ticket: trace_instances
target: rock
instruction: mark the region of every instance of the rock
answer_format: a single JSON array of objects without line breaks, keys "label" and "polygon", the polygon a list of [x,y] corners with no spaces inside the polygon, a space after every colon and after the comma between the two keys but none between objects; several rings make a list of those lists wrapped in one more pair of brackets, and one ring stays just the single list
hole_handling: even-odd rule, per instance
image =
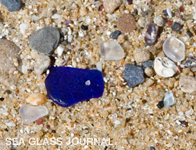
[{"label": "rock", "polygon": [[147,29],[147,33],[146,31],[145,38],[144,39],[147,45],[152,45],[156,43],[159,36],[159,30],[158,26],[153,23],[149,24],[149,25]]},{"label": "rock", "polygon": [[173,31],[177,31],[177,32],[181,30],[182,29],[182,25],[176,22],[174,22],[171,27],[171,28]]},{"label": "rock", "polygon": [[163,46],[163,50],[167,57],[168,57],[174,61],[176,62],[180,62],[180,61],[184,60],[185,56],[185,47],[184,43],[175,37],[173,36],[172,36],[168,38],[164,41]]},{"label": "rock", "polygon": [[18,78],[14,74],[14,70],[16,70],[21,71],[22,61],[20,58],[19,53],[20,49],[19,48],[16,44],[11,41],[4,39],[0,39],[0,65],[0,82],[6,86],[11,86],[13,84],[17,84]]},{"label": "rock", "polygon": [[103,4],[104,8],[107,13],[113,13],[119,6],[120,8],[121,3],[122,5],[122,0],[103,0]]},{"label": "rock", "polygon": [[23,23],[21,23],[20,26],[20,31],[23,35],[25,32],[28,28],[27,24]]},{"label": "rock", "polygon": [[124,51],[120,45],[115,41],[110,41],[102,43],[99,46],[101,54],[101,58],[104,60],[119,60],[123,58],[124,58],[125,54],[124,55]]},{"label": "rock", "polygon": [[33,105],[41,105],[46,103],[47,101],[47,99],[45,95],[40,93],[34,93],[30,95],[29,96],[26,100],[27,102]]},{"label": "rock", "polygon": [[142,62],[142,64],[143,68],[152,67],[153,67],[153,61],[151,60],[147,60],[149,61]]},{"label": "rock", "polygon": [[159,57],[166,57],[164,52],[163,51],[159,52],[160,53],[156,56]]},{"label": "rock", "polygon": [[151,77],[155,75],[154,69],[150,67],[147,67],[147,69],[146,67],[144,71],[145,73],[148,77]]},{"label": "rock", "polygon": [[49,27],[45,27],[41,29],[40,29],[31,35],[29,39],[29,44],[32,49],[37,51],[41,53],[47,54],[47,55],[52,53],[57,47],[59,43],[60,39],[60,34],[57,28],[48,26]]},{"label": "rock", "polygon": [[118,37],[121,33],[121,31],[119,30],[118,30],[114,31],[114,32],[110,34],[110,38],[114,39],[118,39]]},{"label": "rock", "polygon": [[134,52],[134,58],[137,63],[144,62],[149,60],[151,55],[150,52],[150,51],[139,48],[140,49],[136,49]]},{"label": "rock", "polygon": [[118,23],[117,21],[117,26],[120,30],[122,32],[126,33],[131,32],[136,28],[136,24],[135,19],[130,13],[128,14],[125,13],[123,14],[119,17]]},{"label": "rock", "polygon": [[96,66],[97,70],[101,71],[102,73],[102,64],[99,60],[99,62],[97,62]]},{"label": "rock", "polygon": [[164,102],[163,101],[159,101],[159,104],[158,102],[157,107],[161,109],[162,108],[164,107]]},{"label": "rock", "polygon": [[19,0],[0,0],[1,3],[7,7],[8,11],[10,11],[10,12],[19,10],[21,7],[21,1]]},{"label": "rock", "polygon": [[118,36],[117,42],[121,44],[125,41],[125,36],[121,34],[121,35]]},{"label": "rock", "polygon": [[84,30],[88,30],[88,26],[87,25],[83,25],[80,27]]},{"label": "rock", "polygon": [[123,73],[123,76],[125,80],[126,81],[128,82],[128,86],[131,87],[131,88],[143,83],[145,79],[144,78],[144,73],[142,67],[137,66],[130,64],[126,64],[125,69]]},{"label": "rock", "polygon": [[19,113],[24,123],[27,124],[31,123],[42,117],[47,115],[49,113],[48,109],[44,106],[34,106],[26,105],[22,105],[19,110]]},{"label": "rock", "polygon": [[57,53],[59,58],[63,53],[64,49],[63,45],[59,45],[57,48]]},{"label": "rock", "polygon": [[164,100],[164,107],[169,108],[167,107],[171,106],[175,104],[175,99],[172,92],[170,91],[169,91],[165,93],[165,96],[163,102]]},{"label": "rock", "polygon": [[189,68],[196,67],[196,57],[194,56],[192,56],[188,58],[184,64],[184,66]]},{"label": "rock", "polygon": [[188,76],[184,75],[181,75],[179,81],[179,86],[180,86],[182,91],[186,93],[195,94],[196,94],[196,81],[195,77]]},{"label": "rock", "polygon": [[166,57],[156,57],[154,63],[154,69],[156,73],[160,76],[167,78],[168,77],[172,77],[177,71],[177,67],[174,62],[173,62]]},{"label": "rock", "polygon": [[164,25],[164,21],[162,17],[163,16],[156,16],[154,19],[154,23],[159,26],[162,27]]},{"label": "rock", "polygon": [[48,97],[54,101],[54,102],[63,107],[68,107],[73,105],[79,102],[93,98],[98,98],[102,96],[104,91],[104,85],[102,73],[98,70],[94,70],[82,69],[67,67],[53,67],[53,66],[49,68],[50,72],[45,81],[46,90],[47,90]]}]

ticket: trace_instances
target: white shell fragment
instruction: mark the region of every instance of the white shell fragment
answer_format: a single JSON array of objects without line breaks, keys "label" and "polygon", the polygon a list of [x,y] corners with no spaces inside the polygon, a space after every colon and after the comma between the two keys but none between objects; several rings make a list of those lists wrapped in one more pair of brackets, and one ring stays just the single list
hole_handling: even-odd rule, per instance
[{"label": "white shell fragment", "polygon": [[170,91],[169,91],[165,93],[165,96],[163,101],[164,103],[164,105],[167,109],[170,105],[171,106],[175,104],[175,99],[172,92]]},{"label": "white shell fragment", "polygon": [[19,112],[20,115],[24,123],[27,124],[31,123],[44,116],[48,114],[48,109],[44,106],[36,106],[24,105],[20,107]]},{"label": "white shell fragment", "polygon": [[172,77],[177,71],[177,67],[174,62],[173,62],[166,57],[156,57],[154,63],[154,69],[156,73],[160,76],[167,78],[168,77]]},{"label": "white shell fragment", "polygon": [[104,60],[119,60],[123,58],[124,58],[125,54],[123,49],[122,48],[117,42],[118,41],[110,41],[102,43],[98,46],[100,47],[101,57]]},{"label": "white shell fragment", "polygon": [[168,57],[174,61],[176,62],[180,62],[180,61],[184,60],[185,56],[185,47],[184,43],[175,37],[171,36],[172,37],[167,38],[163,44],[163,50],[167,57]]}]

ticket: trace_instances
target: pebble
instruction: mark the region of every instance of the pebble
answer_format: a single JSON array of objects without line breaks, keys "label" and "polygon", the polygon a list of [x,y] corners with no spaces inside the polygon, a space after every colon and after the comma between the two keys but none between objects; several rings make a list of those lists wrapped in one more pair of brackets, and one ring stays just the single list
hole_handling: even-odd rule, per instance
[{"label": "pebble", "polygon": [[172,36],[168,38],[164,41],[163,46],[163,50],[167,57],[168,57],[174,61],[175,62],[179,62],[183,60],[184,60],[185,56],[185,44],[177,38],[173,36]]},{"label": "pebble", "polygon": [[184,121],[180,121],[182,127],[188,127],[188,122]]},{"label": "pebble", "polygon": [[155,148],[156,147],[152,146],[151,145],[150,150],[155,150]]},{"label": "pebble", "polygon": [[103,0],[103,4],[104,8],[107,13],[113,13],[119,6],[120,8],[121,3],[122,5],[122,0]]},{"label": "pebble", "polygon": [[123,76],[125,80],[126,81],[128,82],[128,86],[131,87],[131,88],[143,83],[145,81],[144,77],[144,73],[142,67],[133,65],[131,64],[126,64],[125,66],[125,70],[123,72]]},{"label": "pebble", "polygon": [[147,67],[147,69],[146,67],[144,71],[145,73],[148,77],[151,77],[155,75],[154,69],[150,67]]},{"label": "pebble", "polygon": [[119,60],[123,58],[124,58],[125,54],[123,49],[122,48],[117,42],[118,41],[108,41],[103,43],[102,42],[99,46],[102,60],[103,59],[104,60]]},{"label": "pebble", "polygon": [[144,62],[150,60],[150,55],[151,57],[150,51],[139,48],[140,49],[136,49],[133,54],[134,54],[134,58],[137,63]]},{"label": "pebble", "polygon": [[114,31],[114,32],[110,34],[110,38],[114,39],[118,39],[118,38],[121,33],[121,31],[119,30],[118,30]]},{"label": "pebble", "polygon": [[145,38],[144,39],[147,45],[152,45],[156,43],[158,38],[159,30],[158,26],[153,23],[149,24],[149,25],[147,29],[147,33],[146,31]]},{"label": "pebble", "polygon": [[117,42],[121,44],[125,41],[125,36],[121,34],[121,35],[118,36]]},{"label": "pebble", "polygon": [[60,34],[57,28],[48,26],[47,27],[43,27],[45,28],[40,29],[34,33],[30,36],[29,41],[30,48],[39,52],[42,53],[49,55],[50,54],[56,49],[59,43],[60,39]]},{"label": "pebble", "polygon": [[[0,39],[0,65],[0,82],[6,86],[8,86],[8,87],[14,84],[17,84],[18,79],[11,70],[13,70],[15,68],[19,71],[21,71],[22,61],[18,53],[19,53],[20,49],[19,48],[16,44],[11,41],[4,39]],[[15,63],[14,61],[15,59]]]},{"label": "pebble", "polygon": [[48,96],[51,99],[57,104],[63,107],[68,107],[73,105],[79,102],[93,98],[98,98],[102,96],[104,91],[104,83],[102,73],[98,70],[92,69],[94,70],[82,69],[67,67],[55,67],[51,66],[49,69],[50,74],[46,77],[45,84]]},{"label": "pebble", "polygon": [[171,106],[175,104],[175,99],[172,92],[170,91],[166,92],[165,94],[163,102],[164,100],[164,107],[169,108],[167,107]]},{"label": "pebble", "polygon": [[39,124],[37,125],[42,124],[43,120],[44,119],[40,118],[36,121],[36,124]]},{"label": "pebble", "polygon": [[60,45],[57,47],[57,52],[59,58],[63,53],[64,49],[64,47]]},{"label": "pebble", "polygon": [[151,60],[147,60],[149,61],[142,62],[142,64],[143,68],[152,67],[153,67],[153,61]]},{"label": "pebble", "polygon": [[26,105],[22,105],[19,110],[19,113],[24,123],[27,124],[31,123],[37,120],[42,117],[47,115],[49,113],[48,109],[44,106],[34,106]]},{"label": "pebble", "polygon": [[173,62],[169,59],[166,57],[156,57],[154,61],[154,69],[156,73],[160,76],[167,78],[168,77],[172,77],[177,71],[177,67],[174,62]]},{"label": "pebble", "polygon": [[164,24],[164,18],[163,20],[162,16],[156,16],[154,19],[154,23],[159,26],[162,27]]},{"label": "pebble", "polygon": [[166,10],[169,17],[172,18],[172,10],[169,6]]},{"label": "pebble", "polygon": [[97,62],[96,66],[97,70],[101,71],[102,73],[102,64],[99,60],[99,62]]},{"label": "pebble", "polygon": [[179,87],[181,87],[181,90],[186,93],[195,94],[196,94],[196,78],[191,76],[181,74],[183,75],[180,76],[179,83]]},{"label": "pebble", "polygon": [[10,12],[19,10],[21,7],[21,1],[19,0],[0,0],[1,3],[7,7],[8,11],[10,11]]},{"label": "pebble", "polygon": [[88,30],[88,26],[87,25],[83,25],[80,27],[84,30]]},{"label": "pebble", "polygon": [[167,10],[163,10],[162,13],[164,16],[168,16]]},{"label": "pebble", "polygon": [[184,66],[189,68],[196,67],[196,57],[194,56],[192,56],[188,58],[184,64]]},{"label": "pebble", "polygon": [[125,13],[120,16],[118,21],[117,24],[118,29],[120,29],[120,31],[126,33],[131,32],[136,28],[136,24],[135,19],[130,13],[128,14]]},{"label": "pebble", "polygon": [[163,108],[164,106],[164,102],[163,101],[159,101],[159,103],[157,105],[158,108]]},{"label": "pebble", "polygon": [[180,31],[182,29],[182,25],[176,22],[174,22],[171,27],[172,30],[175,31]]},{"label": "pebble", "polygon": [[186,32],[189,37],[192,37],[193,35],[193,33],[192,32],[188,30],[187,32]]},{"label": "pebble", "polygon": [[26,100],[27,102],[33,105],[41,105],[46,103],[47,101],[47,99],[45,95],[40,93],[34,93],[30,95],[29,96]]},{"label": "pebble", "polygon": [[27,24],[23,23],[21,23],[20,26],[20,31],[23,35],[25,32],[28,28]]}]

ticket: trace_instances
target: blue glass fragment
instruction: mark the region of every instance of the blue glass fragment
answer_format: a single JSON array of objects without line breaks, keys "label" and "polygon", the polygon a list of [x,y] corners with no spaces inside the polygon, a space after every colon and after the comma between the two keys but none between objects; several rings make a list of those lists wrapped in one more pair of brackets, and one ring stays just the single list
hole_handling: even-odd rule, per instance
[{"label": "blue glass fragment", "polygon": [[67,67],[56,67],[52,66],[49,68],[50,72],[45,81],[46,91],[47,89],[48,98],[52,99],[54,102],[63,107],[68,107],[75,104],[76,103],[91,99],[92,98],[98,98],[102,96],[103,94],[104,89],[104,85],[102,73],[98,70],[94,70],[82,69]]}]

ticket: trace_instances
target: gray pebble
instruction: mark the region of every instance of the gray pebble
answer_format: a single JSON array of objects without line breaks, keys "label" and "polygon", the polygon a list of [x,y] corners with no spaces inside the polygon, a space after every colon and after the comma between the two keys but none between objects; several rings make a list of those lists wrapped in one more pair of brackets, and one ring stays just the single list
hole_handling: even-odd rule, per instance
[{"label": "gray pebble", "polygon": [[114,39],[118,39],[118,37],[121,33],[121,31],[119,30],[118,30],[114,31],[114,32],[110,34],[110,38]]},{"label": "gray pebble", "polygon": [[143,68],[152,67],[153,67],[153,61],[151,60],[147,60],[149,61],[142,62],[142,64]]},{"label": "gray pebble", "polygon": [[130,64],[126,64],[125,69],[123,73],[123,76],[126,82],[127,80],[129,87],[132,87],[130,88],[137,86],[139,84],[143,83],[145,79],[144,78],[144,73],[142,67],[137,66]]},{"label": "gray pebble", "polygon": [[45,27],[37,31],[30,36],[29,40],[29,44],[32,49],[37,51],[41,53],[47,54],[47,55],[52,53],[57,47],[59,43],[60,39],[60,34],[57,28],[48,26],[49,27]]},{"label": "gray pebble", "polygon": [[19,10],[21,7],[21,1],[19,0],[0,0],[1,3],[7,7],[8,11],[10,11],[10,12]]},{"label": "gray pebble", "polygon": [[164,105],[167,109],[170,105],[171,106],[175,104],[175,99],[172,92],[170,91],[169,91],[165,93],[165,96],[163,101],[164,103]]}]

